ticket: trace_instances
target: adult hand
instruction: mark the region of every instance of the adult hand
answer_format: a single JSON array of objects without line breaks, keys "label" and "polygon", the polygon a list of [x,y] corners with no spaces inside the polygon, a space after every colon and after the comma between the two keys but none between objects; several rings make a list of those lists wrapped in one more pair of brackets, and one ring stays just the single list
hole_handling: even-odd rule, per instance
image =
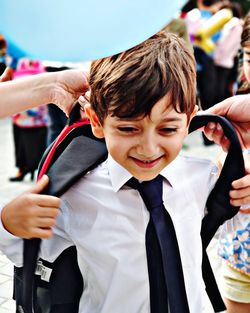
[{"label": "adult hand", "polygon": [[47,238],[53,235],[52,228],[55,224],[57,215],[59,214],[60,199],[53,196],[43,195],[39,194],[47,185],[49,181],[48,176],[44,175],[41,180],[28,191],[15,198],[2,209],[1,219],[3,225],[7,231],[18,237],[29,239],[32,238]]},{"label": "adult hand", "polygon": [[238,95],[228,98],[221,102],[215,105],[207,110],[203,111],[204,114],[216,114],[224,116],[230,120],[234,126],[238,134],[241,144],[243,148],[250,148],[250,94],[246,95]]},{"label": "adult hand", "polygon": [[1,77],[0,80],[5,82],[0,84],[0,118],[2,118],[43,104],[54,103],[63,110],[66,114],[68,116],[74,105],[80,96],[85,94],[89,87],[87,76],[88,75],[81,70],[68,70],[50,73],[44,73],[30,76],[10,81],[6,81],[10,79],[10,71],[8,68]]},{"label": "adult hand", "polygon": [[62,71],[56,72],[57,78],[55,82],[56,84],[54,89],[52,89],[51,102],[59,106],[65,113],[68,116],[79,97],[83,95],[89,90],[89,86],[87,74],[81,70],[66,70]]}]

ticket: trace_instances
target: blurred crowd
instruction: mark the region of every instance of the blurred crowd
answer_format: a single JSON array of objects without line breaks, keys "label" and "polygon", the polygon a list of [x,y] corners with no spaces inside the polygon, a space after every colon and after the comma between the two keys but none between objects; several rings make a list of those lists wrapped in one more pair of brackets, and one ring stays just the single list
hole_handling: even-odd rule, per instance
[{"label": "blurred crowd", "polygon": [[[223,100],[235,94],[240,88],[242,92],[248,93],[248,89],[244,75],[242,72],[242,61],[241,36],[244,18],[247,12],[244,12],[240,3],[228,0],[218,1],[220,0],[197,0],[196,2],[190,1],[182,8],[180,15],[164,28],[164,30],[174,32],[185,39],[193,50],[197,65],[197,100],[201,109],[206,109]],[[204,145],[214,144],[204,137]]]}]

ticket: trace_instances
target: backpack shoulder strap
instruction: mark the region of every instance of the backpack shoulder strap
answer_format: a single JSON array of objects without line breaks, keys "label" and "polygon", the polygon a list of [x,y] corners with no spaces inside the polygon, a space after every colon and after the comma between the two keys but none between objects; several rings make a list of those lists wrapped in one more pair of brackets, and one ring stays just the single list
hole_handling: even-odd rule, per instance
[{"label": "backpack shoulder strap", "polygon": [[226,308],[220,294],[210,263],[206,250],[209,243],[215,234],[221,224],[222,224],[228,219],[232,218],[239,211],[239,207],[235,207],[230,204],[229,192],[231,189],[231,182],[244,176],[245,172],[244,162],[241,147],[236,133],[233,127],[229,121],[223,117],[212,115],[202,115],[200,116],[196,116],[191,122],[189,131],[191,132],[205,125],[209,122],[219,123],[222,127],[226,136],[227,136],[230,141],[230,147],[226,159],[219,177],[207,200],[206,207],[207,205],[207,215],[202,219],[201,236],[203,248],[202,273],[204,282],[206,287],[206,291],[213,307],[215,312],[224,311]]},{"label": "backpack shoulder strap", "polygon": [[221,225],[227,220],[233,217],[239,211],[239,207],[235,207],[230,204],[229,192],[231,189],[231,183],[235,180],[245,176],[245,169],[242,149],[238,137],[231,123],[226,118],[215,115],[200,115],[193,118],[190,125],[189,132],[191,132],[199,128],[204,126],[209,122],[219,123],[223,129],[225,134],[230,141],[230,145],[228,153],[219,177],[214,187],[209,196],[206,204],[208,213],[204,218],[202,224],[201,235],[204,247],[207,247],[220,225]]},{"label": "backpack shoulder strap", "polygon": [[93,169],[107,158],[107,151],[105,143],[93,139],[88,137],[82,136],[78,136],[71,141],[60,155],[60,156],[49,169],[47,173],[50,179],[50,183],[44,193],[51,195],[60,196],[72,186],[79,178],[83,176],[89,171]]},{"label": "backpack shoulder strap", "polygon": [[[81,177],[101,163],[107,158],[107,150],[104,142],[94,139],[94,137],[89,135],[90,127],[89,125],[80,125],[82,126],[73,128],[67,136],[66,135],[57,147],[56,151],[52,157],[46,173],[50,178],[49,186],[42,192],[45,194],[60,196],[67,190]],[[34,284],[34,275],[36,267],[36,263],[39,252],[41,240],[39,239],[34,239],[28,240],[24,239],[24,256],[22,298],[19,310],[24,313],[33,313],[34,301],[35,296],[33,294],[35,289]],[[46,157],[48,157],[51,148],[47,151],[46,151],[39,167],[41,168],[46,161]],[[86,133],[89,136],[85,136]]]}]

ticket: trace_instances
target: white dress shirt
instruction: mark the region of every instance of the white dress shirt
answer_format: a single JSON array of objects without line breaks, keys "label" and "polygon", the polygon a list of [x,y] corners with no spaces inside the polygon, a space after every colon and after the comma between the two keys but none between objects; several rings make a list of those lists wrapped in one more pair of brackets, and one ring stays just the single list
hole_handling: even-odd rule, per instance
[{"label": "white dress shirt", "polygon": [[[149,286],[145,242],[145,233],[149,218],[149,214],[137,190],[132,189],[123,185],[130,179],[131,174],[118,164],[109,156],[107,160],[81,179],[62,196],[62,205],[53,237],[42,242],[41,257],[51,262],[67,247],[73,245],[77,247],[79,265],[84,281],[84,290],[81,298],[79,313],[150,313]],[[201,272],[202,250],[200,235],[201,221],[204,215],[205,202],[217,178],[216,174],[217,170],[211,161],[190,157],[180,156],[161,172],[164,178],[163,199],[166,208],[169,212],[174,222],[180,250],[189,305],[191,313],[201,313],[204,306],[204,285]],[[11,260],[19,265],[21,264],[21,258],[17,251],[17,244],[16,239],[2,228],[0,232],[0,248]]]}]

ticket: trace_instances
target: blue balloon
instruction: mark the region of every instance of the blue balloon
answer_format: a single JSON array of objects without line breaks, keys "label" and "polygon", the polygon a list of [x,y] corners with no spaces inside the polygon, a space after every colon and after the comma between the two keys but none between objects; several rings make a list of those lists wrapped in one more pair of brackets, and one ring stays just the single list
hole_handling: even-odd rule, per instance
[{"label": "blue balloon", "polygon": [[0,17],[0,31],[6,39],[10,46],[15,48],[21,55],[42,60],[61,61],[87,61],[115,54],[125,50],[145,40],[166,25],[174,16],[186,1],[180,0],[69,0],[1,0]]}]

